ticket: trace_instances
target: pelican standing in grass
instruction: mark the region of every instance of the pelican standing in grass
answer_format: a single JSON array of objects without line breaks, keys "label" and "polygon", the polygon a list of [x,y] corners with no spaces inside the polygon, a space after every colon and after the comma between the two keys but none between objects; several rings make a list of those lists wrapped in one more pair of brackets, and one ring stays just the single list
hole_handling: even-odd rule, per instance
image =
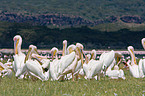
[{"label": "pelican standing in grass", "polygon": [[[107,76],[109,76],[111,79],[118,79],[119,78],[125,79],[124,72],[122,69],[119,69],[119,65],[121,62],[123,57],[123,55],[121,53],[115,52],[115,57],[114,60],[111,65],[107,68],[106,73]],[[114,70],[111,69],[114,67]],[[116,64],[117,63],[117,64]],[[115,66],[114,65],[115,65]]]},{"label": "pelican standing in grass", "polygon": [[15,76],[18,77],[23,78],[23,75],[20,74],[22,74],[26,71],[24,62],[25,58],[26,57],[24,53],[22,53],[21,48],[22,41],[22,37],[20,35],[16,35],[13,39],[14,43],[14,54],[16,54],[12,57],[14,57],[13,68],[14,72],[16,73]]},{"label": "pelican standing in grass", "polygon": [[[50,78],[51,76],[52,80],[57,80],[58,78],[59,73],[58,72],[59,65],[58,65],[60,60],[58,60],[58,55],[57,57],[58,51],[59,50],[55,47],[53,47],[50,52],[51,52],[52,60],[52,62],[50,64],[50,73],[49,71],[50,75]],[[63,46],[62,57],[66,55],[67,54],[66,51],[67,44],[67,40],[64,40],[63,42]],[[54,58],[55,56],[55,60]]]},{"label": "pelican standing in grass", "polygon": [[78,46],[78,51],[79,53],[77,54],[81,54],[78,56],[80,56],[80,60],[79,60],[77,65],[75,69],[74,76],[76,76],[76,79],[78,79],[78,76],[82,75],[80,71],[83,70],[83,65],[84,63],[83,58],[84,60],[83,55],[85,55],[83,49],[83,45],[80,43],[76,43],[77,48]]},{"label": "pelican standing in grass", "polygon": [[[80,70],[83,63],[83,45],[79,43],[77,43],[76,46],[74,45],[70,45],[67,50],[68,50],[68,53],[70,53],[74,51],[75,50],[76,50],[75,53],[76,51],[76,56],[74,60],[71,65],[67,67],[63,73],[64,74],[62,75],[67,74],[70,76],[67,77],[70,77],[69,80],[71,78],[69,72],[70,74],[71,72],[72,79],[74,82],[74,77],[75,75],[77,80],[78,79],[78,75]],[[77,49],[72,49],[73,47],[71,46],[77,47],[75,48]]]},{"label": "pelican standing in grass", "polygon": [[57,54],[58,54],[58,49],[55,47],[53,47],[50,52],[51,52],[52,60],[52,62],[50,62],[50,78],[52,78],[52,80],[57,80],[58,74],[58,64],[59,62]]},{"label": "pelican standing in grass", "polygon": [[[65,69],[72,63],[75,58],[75,52],[71,52],[70,54],[63,56],[58,60],[53,60],[53,62],[51,62],[50,67],[50,73],[53,81],[54,80],[60,80],[65,76],[63,75],[62,75]],[[56,68],[54,71],[53,68]]]},{"label": "pelican standing in grass", "polygon": [[[69,50],[67,54],[68,55],[62,56],[61,60],[60,58],[59,67],[59,72],[60,76],[57,78],[61,78],[63,80],[65,75],[66,75],[71,72],[72,72],[72,76],[74,72],[73,68],[74,69],[75,68],[78,60],[78,57],[76,55],[76,51],[75,53],[76,47],[76,46],[72,44],[73,45],[68,46],[67,50]],[[69,61],[69,62],[65,64],[64,61],[67,62],[65,61]],[[67,79],[67,76],[66,77]]]},{"label": "pelican standing in grass", "polygon": [[[142,70],[144,75],[145,75],[145,59],[140,59],[139,62],[139,66]],[[145,50],[145,39],[144,37],[141,41],[143,47]]]},{"label": "pelican standing in grass", "polygon": [[[94,48],[91,52],[91,56],[90,54],[85,55],[84,53],[85,59],[85,61],[82,67],[79,72],[79,76],[82,77],[84,77],[85,75],[84,71],[83,66],[87,66],[87,65],[91,59],[94,59],[95,61],[96,55],[96,50]],[[86,77],[84,78],[88,79]],[[81,63],[80,61],[79,63]]]},{"label": "pelican standing in grass", "polygon": [[98,59],[101,61],[103,61],[103,65],[102,68],[104,72],[104,76],[105,76],[107,68],[111,65],[114,59],[115,55],[115,54],[114,50],[110,50],[112,51],[105,53],[105,52],[101,54],[100,58]]},{"label": "pelican standing in grass", "polygon": [[[28,54],[27,54],[25,62],[26,62],[25,65],[26,63],[27,72],[32,75],[42,80],[43,81],[49,80],[48,79],[48,74],[44,74],[43,71],[41,64],[42,65],[41,59],[46,59],[46,57],[42,56],[40,56],[36,53],[39,53],[37,51],[37,47],[33,45],[30,45],[29,48]],[[35,60],[32,60],[33,57]]]},{"label": "pelican standing in grass", "polygon": [[[50,52],[51,52],[52,60],[52,62],[50,64],[50,76],[52,79],[53,80],[57,80],[58,78],[59,73],[58,72],[59,65],[58,64],[60,60],[58,60],[58,55],[57,57],[58,51],[59,50],[55,47],[53,47]],[[66,55],[67,54],[66,50],[67,46],[67,40],[65,40],[64,39],[63,44],[62,57]],[[55,59],[54,60],[54,58],[55,58]]]},{"label": "pelican standing in grass", "polygon": [[100,79],[100,75],[102,68],[103,64],[103,60],[95,60],[96,56],[96,51],[94,50],[92,50],[91,55],[91,60],[87,62],[89,63],[84,64],[83,67],[84,72],[86,76],[85,78],[87,79],[91,79],[95,78],[96,80],[99,79]]},{"label": "pelican standing in grass", "polygon": [[[138,66],[135,58],[134,49],[131,45],[130,47],[129,45],[128,50],[131,56],[131,62],[127,62],[127,64],[129,67],[130,72],[133,77],[138,78],[143,78],[144,76],[141,64],[141,60],[139,63],[139,64]],[[131,63],[131,64],[130,65],[130,63]]]}]

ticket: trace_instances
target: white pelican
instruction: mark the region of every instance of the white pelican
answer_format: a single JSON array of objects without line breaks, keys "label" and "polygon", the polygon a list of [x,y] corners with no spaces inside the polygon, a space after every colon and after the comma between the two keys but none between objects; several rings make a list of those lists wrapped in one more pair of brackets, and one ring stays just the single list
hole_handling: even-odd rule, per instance
[{"label": "white pelican", "polygon": [[[55,47],[53,47],[50,52],[51,52],[52,60],[52,62],[50,62],[50,76],[53,80],[57,80],[58,74],[58,62],[59,62],[57,54],[58,54],[58,49]],[[54,58],[55,58],[55,59],[54,60]]]},{"label": "white pelican", "polygon": [[103,60],[95,60],[96,56],[96,50],[92,50],[91,55],[91,60],[87,61],[86,64],[83,64],[83,69],[86,76],[86,77],[84,78],[89,79],[95,78],[97,81],[97,73],[98,75],[98,79],[100,79],[100,73],[102,69],[103,64]]},{"label": "white pelican", "polygon": [[[46,80],[48,80],[48,74],[44,74],[43,71],[41,64],[42,64],[41,60],[38,58],[45,59],[47,59],[45,57],[43,58],[43,56],[40,56],[36,53],[39,53],[37,51],[37,47],[33,45],[31,45],[30,44],[28,53],[26,57],[26,58],[25,62],[26,61],[25,65],[26,63],[26,66],[28,73],[34,76],[35,76],[43,81]],[[32,60],[32,58],[35,58],[37,60]]]},{"label": "white pelican", "polygon": [[[67,73],[71,73],[72,77],[73,82],[74,81],[74,77],[75,75],[77,80],[78,79],[78,75],[80,70],[83,63],[83,53],[82,55],[83,49],[83,45],[79,43],[76,44],[76,45],[76,56],[74,60],[71,65],[67,67],[63,73],[63,75],[66,74],[70,75],[68,77],[71,75]],[[68,53],[70,53],[74,51],[74,49],[73,49],[75,46],[75,45],[70,45],[67,50],[68,50]]]},{"label": "white pelican", "polygon": [[71,64],[72,64],[73,60],[74,62],[75,56],[75,52],[72,52],[69,54],[61,57],[60,60],[53,60],[50,65],[50,74],[53,80],[61,80],[59,79],[63,77],[63,75],[62,75],[65,69]]},{"label": "white pelican", "polygon": [[[139,62],[139,68],[141,68],[143,72],[144,76],[145,74],[145,59],[140,59]],[[144,37],[141,41],[143,47],[145,50],[145,39]]]},{"label": "white pelican", "polygon": [[140,66],[141,64],[141,62],[139,62],[139,65],[137,65],[134,52],[134,49],[131,45],[130,47],[129,45],[128,50],[131,56],[131,60],[131,64],[129,64],[130,62],[127,62],[127,64],[129,67],[130,72],[133,77],[138,78],[143,78],[144,77],[142,67]]},{"label": "white pelican", "polygon": [[[84,64],[89,64],[87,63],[91,60],[89,59],[94,59],[95,61],[96,55],[96,50],[92,50],[91,52],[91,56],[90,54],[85,55],[84,53],[85,57],[85,61],[82,67],[79,72],[79,76],[84,77],[85,75],[83,68],[83,66],[88,66]],[[80,61],[78,63],[82,63]],[[79,64],[79,65],[80,65],[81,64]]]},{"label": "white pelican", "polygon": [[[119,66],[118,66],[121,61],[121,59],[124,56],[121,53],[115,52],[115,58],[111,65],[107,68],[106,73],[107,76],[109,76],[110,78],[112,78],[112,79],[118,79],[119,78],[125,79],[124,72],[122,69],[119,69]],[[113,66],[114,66],[114,70],[112,70]],[[116,65],[116,62],[117,62],[117,65]],[[117,59],[116,61],[115,59]],[[120,60],[119,60],[120,59]],[[114,66],[115,65],[115,66]]]},{"label": "white pelican", "polygon": [[113,61],[115,56],[115,53],[112,49],[111,51],[106,53],[104,52],[102,53],[99,59],[99,60],[103,61],[103,64],[102,69],[104,73],[104,77],[106,73],[106,69],[110,66],[110,63],[111,65]]},{"label": "white pelican", "polygon": [[17,35],[13,38],[14,42],[14,51],[15,55],[12,57],[14,57],[13,68],[14,72],[16,73],[15,76],[18,77],[22,76],[23,77],[21,74],[22,74],[26,71],[24,62],[25,58],[25,54],[23,53],[22,53],[21,49],[22,39],[20,35]]}]

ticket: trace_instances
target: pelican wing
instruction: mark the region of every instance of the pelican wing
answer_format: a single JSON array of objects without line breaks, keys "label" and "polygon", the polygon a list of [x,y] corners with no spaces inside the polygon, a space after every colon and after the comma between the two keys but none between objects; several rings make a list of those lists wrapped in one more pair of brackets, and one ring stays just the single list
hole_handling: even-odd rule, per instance
[{"label": "pelican wing", "polygon": [[95,60],[91,59],[88,64],[83,65],[83,68],[85,72],[87,78],[90,79],[94,77],[96,74],[97,76],[97,72],[98,74],[101,70],[103,65],[103,62],[99,60]]},{"label": "pelican wing", "polygon": [[114,60],[115,52],[113,50],[107,53],[103,53],[102,56],[99,57],[101,57],[100,60],[103,60],[103,66],[104,66],[108,67],[113,61]]},{"label": "pelican wing", "polygon": [[17,55],[14,55],[14,63],[15,71],[16,71],[21,68],[24,64],[25,59],[25,55],[23,54],[19,55],[15,54]]},{"label": "pelican wing", "polygon": [[145,71],[144,69],[145,69],[144,67],[145,67],[144,63],[145,65],[145,60],[144,59],[140,59],[139,62],[139,66],[138,64],[139,68],[139,72],[141,77],[144,77]]},{"label": "pelican wing", "polygon": [[118,77],[120,72],[118,71],[120,70],[113,70],[109,71],[106,71],[106,75],[110,77]]},{"label": "pelican wing", "polygon": [[131,75],[136,78],[140,78],[139,70],[139,66],[135,64],[131,66],[129,66],[129,67]]},{"label": "pelican wing", "polygon": [[97,73],[101,71],[103,65],[101,61],[94,60],[92,59],[89,63],[91,64],[90,68],[91,66],[91,72],[90,70],[91,74],[90,73],[91,77],[94,77]]},{"label": "pelican wing", "polygon": [[43,70],[41,66],[38,61],[34,60],[35,61],[31,60],[27,60],[29,61],[26,61],[26,66],[28,70],[29,73],[31,73],[31,72],[42,79],[42,80],[46,80],[44,73],[43,75]]},{"label": "pelican wing", "polygon": [[48,68],[49,70],[50,64],[50,60],[48,59],[42,59],[41,62],[43,63],[42,68]]},{"label": "pelican wing", "polygon": [[59,66],[59,72],[61,75],[63,71],[72,63],[75,58],[75,52],[73,52],[69,54],[64,56],[60,59]]},{"label": "pelican wing", "polygon": [[63,71],[63,75],[73,72],[74,74],[75,70],[76,66],[77,66],[78,62],[77,56],[75,56],[75,58],[71,64]]},{"label": "pelican wing", "polygon": [[53,80],[57,80],[58,76],[58,72],[59,68],[58,63],[59,65],[60,60],[55,59],[55,61],[54,59],[51,63],[50,61],[50,76]]}]

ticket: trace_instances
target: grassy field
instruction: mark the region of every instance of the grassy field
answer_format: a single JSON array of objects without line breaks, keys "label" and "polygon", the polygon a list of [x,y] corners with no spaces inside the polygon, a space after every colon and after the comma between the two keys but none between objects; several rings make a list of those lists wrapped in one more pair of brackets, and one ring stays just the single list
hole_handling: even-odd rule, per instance
[{"label": "grassy field", "polygon": [[81,79],[77,81],[73,82],[74,81],[61,81],[63,82],[57,81],[45,81],[43,82],[39,80],[34,81],[30,79],[17,80],[14,76],[14,73],[12,77],[12,78],[5,77],[0,79],[0,95],[3,96],[118,96],[144,96],[145,92],[145,78],[139,79],[134,78],[130,75],[129,70],[124,69],[126,80],[118,79],[119,80],[114,80],[110,79],[107,77],[101,77],[101,80],[99,81],[93,80],[89,80]]}]

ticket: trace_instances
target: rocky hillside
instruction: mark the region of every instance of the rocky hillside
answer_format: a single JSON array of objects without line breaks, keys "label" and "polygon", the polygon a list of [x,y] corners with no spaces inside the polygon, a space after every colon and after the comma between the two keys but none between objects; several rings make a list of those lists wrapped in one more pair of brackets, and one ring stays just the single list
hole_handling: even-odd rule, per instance
[{"label": "rocky hillside", "polygon": [[0,0],[0,21],[20,22],[30,22],[34,25],[46,25],[65,26],[76,26],[85,25],[94,26],[99,24],[110,23],[120,21],[127,23],[131,23],[140,24],[144,23],[145,19],[145,1],[143,0],[133,0],[129,1],[125,0]]},{"label": "rocky hillside", "polygon": [[31,15],[19,14],[11,12],[12,13],[8,12],[1,12],[0,15],[0,21],[16,22],[19,23],[25,22],[30,23],[33,25],[42,25],[46,26],[50,25],[61,26],[78,26],[82,25],[89,26],[94,26],[100,24],[109,23],[113,23],[119,21],[121,21],[125,23],[133,23],[140,24],[145,22],[145,18],[137,16],[132,16],[128,15],[127,17],[127,15],[119,17],[115,16],[110,16],[104,19],[94,20],[96,21],[87,20],[79,16],[71,16],[56,14],[45,14],[35,15]]}]

